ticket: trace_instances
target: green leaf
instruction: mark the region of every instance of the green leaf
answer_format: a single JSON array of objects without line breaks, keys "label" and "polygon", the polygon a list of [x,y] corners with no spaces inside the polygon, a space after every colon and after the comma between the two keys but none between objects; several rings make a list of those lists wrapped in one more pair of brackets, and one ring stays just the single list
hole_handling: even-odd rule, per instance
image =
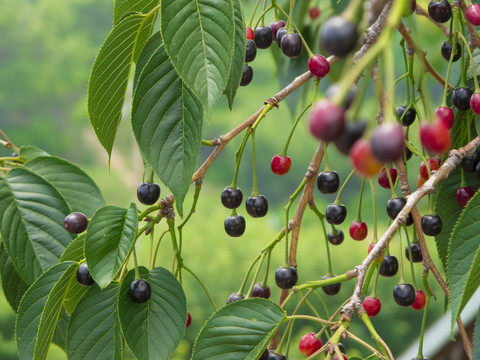
[{"label": "green leaf", "polygon": [[149,273],[145,267],[139,267],[140,278],[147,280],[151,287],[151,297],[147,302],[139,304],[131,299],[129,293],[130,284],[135,278],[134,270],[129,271],[123,280],[119,290],[117,307],[124,337],[128,345],[138,359],[167,360],[182,339],[184,333],[187,315],[186,300],[181,284],[177,280],[168,270],[159,267],[155,268]]},{"label": "green leaf", "polygon": [[152,166],[155,172],[165,185],[169,187],[175,197],[175,201],[179,214],[182,215],[182,207],[184,198],[190,184],[191,178],[195,170],[201,144],[202,113],[201,104],[180,79],[168,58],[164,46],[160,46],[150,59],[139,78],[137,88],[134,95],[132,109],[132,127],[138,145],[143,155]]},{"label": "green leaf", "polygon": [[70,243],[65,249],[62,255],[61,254],[60,262],[69,261],[79,262],[81,260],[85,258],[84,251],[85,240],[86,234],[81,234]]},{"label": "green leaf", "polygon": [[125,18],[114,27],[106,39],[98,53],[91,72],[88,89],[88,110],[90,121],[100,142],[110,157],[116,133],[122,116],[122,111],[135,50],[139,44],[138,35],[146,19],[145,15],[135,14]]},{"label": "green leaf", "polygon": [[233,302],[216,312],[206,323],[198,335],[192,353],[192,360],[201,360],[205,359],[214,360],[233,360],[237,359],[252,360],[257,358],[263,352],[281,324],[286,320],[286,313],[276,304],[266,299],[256,298]]},{"label": "green leaf", "polygon": [[43,150],[37,147],[28,145],[29,146],[24,146],[20,147],[19,152],[19,157],[23,159],[24,161],[28,161],[33,159],[39,156],[49,156],[49,154]]},{"label": "green leaf", "polygon": [[28,284],[20,277],[6,251],[0,243],[0,273],[3,292],[8,302],[14,311],[16,312],[22,298],[24,294],[28,288]]},{"label": "green leaf", "polygon": [[75,309],[79,301],[81,300],[88,289],[88,287],[81,285],[77,280],[76,275],[70,279],[67,289],[63,304],[66,312],[71,315]]},{"label": "green leaf", "polygon": [[[463,209],[456,203],[456,192],[461,183],[461,171],[459,167],[449,174],[449,177],[438,186],[435,202],[435,213],[441,217],[443,225],[442,232],[435,237],[435,241],[439,257],[446,272],[447,266],[448,249],[450,242],[450,236],[457,221]],[[467,184],[475,184],[477,181],[474,174],[464,172],[465,177]]]},{"label": "green leaf", "polygon": [[46,180],[61,193],[72,211],[73,212],[81,212],[90,218],[97,209],[106,204],[98,187],[92,179],[81,169],[77,166],[63,159],[55,157],[48,157],[42,156],[34,159],[25,164],[26,167]]},{"label": "green leaf", "polygon": [[146,14],[156,6],[157,6],[160,0],[115,0],[113,14],[113,22],[114,26],[121,20],[127,16],[133,13],[139,13]]},{"label": "green leaf", "polygon": [[137,88],[138,80],[143,70],[152,56],[163,43],[160,32],[155,32],[152,36],[147,42],[143,48],[135,67],[134,83],[133,88],[135,89]]},{"label": "green leaf", "polygon": [[66,246],[71,242],[72,238],[65,230],[63,226],[64,219],[71,211],[61,194],[45,180],[28,169],[12,169],[5,178],[0,180],[0,228],[6,249],[12,261],[20,275],[28,284],[32,284],[43,272],[58,262]]},{"label": "green leaf", "polygon": [[232,59],[228,81],[224,92],[227,98],[230,109],[231,111],[233,104],[233,102],[243,74],[246,46],[245,25],[242,7],[239,0],[233,0],[235,23],[235,36],[234,53]]},{"label": "green leaf", "polygon": [[480,360],[480,306],[479,309],[476,319],[476,323],[474,331],[473,348],[473,355],[472,353],[473,360]]},{"label": "green leaf", "polygon": [[480,216],[480,192],[477,192],[467,205],[461,215],[455,227],[451,236],[451,241],[448,254],[448,266],[447,270],[450,290],[450,295],[452,319],[452,327],[468,301],[480,285],[480,222],[477,221]]},{"label": "green leaf", "polygon": [[80,359],[84,360],[103,359],[122,359],[122,340],[116,306],[116,296],[117,288],[116,284],[112,284],[102,291],[95,285],[91,286],[86,294],[78,304],[70,319],[67,330],[67,347],[66,352],[70,360]]},{"label": "green leaf", "polygon": [[234,49],[235,26],[232,0],[220,0],[216,1],[204,0],[161,1],[161,29],[162,35],[168,55],[178,73],[188,86],[200,100],[209,118],[213,107],[227,85]]},{"label": "green leaf", "polygon": [[89,271],[93,278],[100,288],[104,288],[108,286],[123,265],[134,243],[136,235],[138,222],[137,217],[137,209],[135,204],[131,203],[130,207],[127,209],[114,206],[106,206],[101,208],[96,211],[91,220],[87,229],[85,244],[85,255]]},{"label": "green leaf", "polygon": [[67,313],[66,313],[64,309],[62,309],[60,313],[60,316],[57,322],[54,335],[53,334],[52,342],[64,350],[65,350],[66,340],[66,332],[69,319],[69,317]]},{"label": "green leaf", "polygon": [[71,262],[64,262],[53,266],[48,270],[36,281],[32,285],[27,291],[21,302],[18,310],[15,330],[19,359],[45,359],[49,346],[54,334],[57,322],[59,318],[63,300],[71,277],[75,275],[78,264]]}]

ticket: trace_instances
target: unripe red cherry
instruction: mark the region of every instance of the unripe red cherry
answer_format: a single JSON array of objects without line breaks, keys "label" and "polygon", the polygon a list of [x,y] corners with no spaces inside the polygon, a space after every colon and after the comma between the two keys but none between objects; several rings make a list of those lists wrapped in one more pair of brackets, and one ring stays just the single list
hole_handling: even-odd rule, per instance
[{"label": "unripe red cherry", "polygon": [[[376,242],[372,242],[369,246],[368,249],[368,253],[370,253],[372,251],[376,244]],[[379,264],[381,264],[384,258],[384,252],[382,252],[378,261]]]},{"label": "unripe red cherry", "polygon": [[368,233],[368,230],[367,225],[364,221],[358,222],[357,223],[355,219],[351,224],[349,229],[349,233],[351,237],[355,240],[360,241],[365,239]]},{"label": "unripe red cherry", "polygon": [[447,129],[451,129],[453,125],[454,121],[454,114],[452,109],[448,107],[437,107],[435,111],[435,115],[437,119],[439,119],[444,123],[447,128]]},{"label": "unripe red cherry", "polygon": [[480,5],[478,4],[471,4],[467,9],[465,14],[468,21],[472,24],[476,26],[480,25]]},{"label": "unripe red cherry", "polygon": [[309,125],[311,134],[320,140],[326,141],[328,142],[336,139],[342,134],[345,126],[345,110],[327,100],[321,100],[316,106],[310,114]]},{"label": "unripe red cherry", "polygon": [[383,164],[380,162],[373,156],[370,143],[368,140],[362,139],[358,139],[350,150],[350,158],[352,162],[354,167],[362,174],[366,176],[373,176],[377,174],[383,168]]},{"label": "unripe red cherry", "polygon": [[[340,360],[338,357],[338,355],[334,355],[332,358],[332,360]],[[348,360],[348,358],[343,352],[342,355],[343,360]]]},{"label": "unripe red cherry", "polygon": [[271,169],[274,174],[279,175],[285,175],[290,170],[291,164],[291,160],[289,156],[284,156],[277,154],[272,158],[271,163]]},{"label": "unripe red cherry", "polygon": [[[387,173],[385,168],[383,168],[378,178],[378,181],[379,185],[386,189],[391,189],[390,184]],[[398,173],[396,169],[392,168],[389,168],[390,177],[391,177],[392,184],[395,184],[397,177]]]},{"label": "unripe red cherry", "polygon": [[[433,171],[438,170],[441,164],[441,159],[439,158],[431,158],[427,160],[428,168],[429,166],[430,171]],[[426,181],[429,178],[428,171],[426,164],[422,161],[421,166],[420,164],[419,172],[422,179]]]},{"label": "unripe red cherry", "polygon": [[420,288],[415,294],[415,298],[414,303],[410,306],[415,310],[421,310],[424,308],[426,301],[426,297],[424,293]]},{"label": "unripe red cherry", "polygon": [[254,40],[254,33],[253,29],[249,28],[251,27],[246,27],[246,39],[253,40]]},{"label": "unripe red cherry", "polygon": [[375,129],[371,139],[371,146],[373,155],[380,161],[385,162],[393,162],[399,159],[403,156],[405,138],[402,127],[400,125],[392,123],[384,123]]},{"label": "unripe red cherry", "polygon": [[457,203],[462,207],[465,207],[470,200],[474,195],[474,193],[473,189],[469,186],[465,187],[461,187],[457,189],[456,196]]},{"label": "unripe red cherry", "polygon": [[330,70],[330,65],[326,58],[319,54],[316,54],[308,60],[308,67],[310,71],[315,77],[322,78],[327,75]]},{"label": "unripe red cherry", "polygon": [[439,154],[444,152],[448,150],[451,144],[451,136],[450,132],[443,122],[443,121],[436,120],[434,123],[428,124],[422,124],[420,128],[420,139],[423,147],[431,154]]},{"label": "unripe red cherry", "polygon": [[311,332],[306,334],[305,334],[301,339],[299,343],[299,350],[303,355],[308,356],[312,355],[314,353],[322,347],[322,341],[319,339],[315,337],[315,333]]},{"label": "unripe red cherry", "polygon": [[381,303],[379,299],[368,296],[364,299],[363,304],[363,306],[366,312],[369,317],[373,317],[377,315],[380,312],[381,308]]},{"label": "unripe red cherry", "polygon": [[272,22],[269,25],[269,26],[272,30],[273,34],[273,41],[276,41],[277,38],[276,37],[278,30],[282,28],[286,25],[285,21],[281,20],[280,21]]},{"label": "unripe red cherry", "polygon": [[187,329],[190,326],[192,319],[190,312],[188,310],[187,314],[186,327]]},{"label": "unripe red cherry", "polygon": [[309,14],[311,19],[313,20],[317,19],[320,15],[320,13],[321,13],[319,8],[317,7],[312,7],[310,10]]},{"label": "unripe red cherry", "polygon": [[[470,107],[473,112],[478,115],[479,113],[480,115],[480,93],[475,93],[471,96],[470,101]],[[479,15],[480,17],[480,12]]]}]

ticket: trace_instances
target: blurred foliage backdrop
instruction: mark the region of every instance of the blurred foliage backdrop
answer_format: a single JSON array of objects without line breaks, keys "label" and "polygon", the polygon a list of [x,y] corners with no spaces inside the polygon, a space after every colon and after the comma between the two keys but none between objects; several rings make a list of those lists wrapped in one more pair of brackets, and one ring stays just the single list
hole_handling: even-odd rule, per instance
[{"label": "blurred foliage backdrop", "polygon": [[[96,53],[111,28],[113,0],[0,0],[0,126],[17,145],[32,144],[76,163],[85,169],[99,185],[108,203],[125,207],[136,198],[136,186],[142,181],[143,167],[130,128],[127,104],[109,169],[107,163],[107,155],[100,146],[89,123],[86,110],[86,92],[89,72]],[[310,98],[311,84],[306,90],[301,89],[288,100],[290,108],[283,104],[267,117],[257,131],[257,168],[259,191],[268,198],[270,205],[269,215],[262,219],[247,218],[247,231],[241,238],[230,238],[224,233],[223,220],[229,213],[220,203],[220,191],[231,182],[234,168],[234,152],[240,140],[232,141],[207,172],[196,213],[184,231],[184,261],[203,279],[218,305],[224,304],[229,294],[237,290],[251,261],[262,247],[276,235],[283,225],[283,208],[291,194],[301,181],[318,143],[308,133],[304,119],[300,124],[289,149],[293,164],[290,172],[284,177],[273,176],[269,166],[271,157],[281,151],[294,118],[304,100]],[[264,100],[276,93],[295,76],[307,70],[306,57],[291,64],[282,59],[274,43],[271,50],[259,52],[253,65],[254,79],[248,87],[239,89],[233,112],[229,110],[225,100],[220,101],[210,124],[204,126],[204,139],[211,139],[228,131],[258,109]],[[420,333],[421,313],[399,307],[393,302],[392,289],[398,279],[380,278],[377,294],[382,301],[382,312],[373,321],[378,331],[390,345],[394,354],[398,354]],[[372,203],[369,189],[365,189],[363,218],[369,224],[370,234],[364,242],[355,242],[348,237],[348,226],[356,216],[361,179],[355,176],[347,188],[342,199],[349,211],[346,222],[340,227],[346,234],[344,244],[331,248],[334,271],[340,273],[352,268],[363,259],[372,236]],[[320,278],[326,273],[325,242],[317,218],[307,210],[303,222],[298,257],[301,281]],[[187,359],[196,335],[212,310],[204,293],[192,278],[184,275],[184,285],[193,321],[174,359]],[[14,314],[2,295],[0,299],[0,359],[16,359],[14,336]],[[432,66],[442,69],[446,66],[439,53],[443,34],[435,27],[430,25],[422,30],[421,46],[427,49]],[[297,21],[306,26],[305,34],[318,50],[317,31],[323,20],[332,11],[329,0],[318,1],[323,15],[314,21],[297,13]],[[331,313],[348,297],[354,287],[352,282],[343,284],[339,295],[329,299],[319,290],[320,299],[314,297],[312,301],[320,313],[325,313],[325,304]],[[246,148],[238,184],[246,197],[251,193],[251,152]],[[297,322],[289,359],[303,359],[297,348],[299,338],[306,332],[318,330],[311,323]],[[331,147],[329,154],[331,163],[343,181],[350,171],[350,162]],[[389,225],[384,206],[391,192],[378,187],[376,197],[381,232]],[[370,86],[365,94],[362,117],[374,122],[377,100]],[[273,253],[270,282],[273,300],[278,299],[279,291],[274,284],[273,271],[283,262],[283,245]],[[437,296],[428,319],[430,323],[443,312],[444,300],[439,287],[433,287]],[[171,252],[167,241],[161,247],[161,265],[168,268],[171,263]],[[442,87],[431,82],[432,103],[439,106]],[[322,211],[334,198],[316,193],[317,205]],[[415,185],[419,160],[413,159],[409,164],[411,183]],[[354,322],[351,330],[364,338],[370,338],[361,324]],[[348,355],[362,353],[355,343],[345,340]],[[61,349],[51,346],[50,359],[66,358]],[[395,91],[399,106],[404,100],[404,89],[401,81]],[[139,243],[140,252],[147,259],[148,242],[147,238]],[[246,19],[250,16],[253,1],[243,1]],[[332,77],[342,76],[342,63],[333,66]],[[402,252],[394,240],[390,251],[398,257]],[[422,27],[422,21],[408,20],[412,30]],[[320,86],[321,97],[332,79],[324,79]],[[199,163],[207,157],[212,148],[202,148]],[[395,63],[398,77],[404,72],[403,61]],[[399,47],[391,45],[397,59],[401,59]],[[421,265],[416,265],[415,269],[420,284]],[[190,206],[192,196],[187,196],[186,209]],[[428,205],[425,200],[419,205],[425,211]],[[7,156],[11,153],[2,148],[0,155]],[[414,126],[410,134],[417,134],[418,128]],[[406,277],[410,279],[410,269],[406,267]],[[168,191],[163,185],[161,194],[166,195]]]}]

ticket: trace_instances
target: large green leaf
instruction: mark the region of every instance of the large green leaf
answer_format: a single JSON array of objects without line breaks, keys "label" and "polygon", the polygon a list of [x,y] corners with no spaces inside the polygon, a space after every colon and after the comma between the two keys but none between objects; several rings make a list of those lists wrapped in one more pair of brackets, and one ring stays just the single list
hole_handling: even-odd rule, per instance
[{"label": "large green leaf", "polygon": [[134,12],[146,14],[156,6],[159,2],[159,0],[115,0],[114,4],[113,17],[113,24],[115,25],[126,16]]},{"label": "large green leaf", "polygon": [[84,251],[86,233],[83,233],[73,240],[65,249],[65,250],[61,256],[60,262],[69,261],[73,261],[78,262],[85,258]]},{"label": "large green leaf", "polygon": [[53,334],[52,342],[64,350],[66,349],[66,334],[67,326],[69,321],[69,317],[65,310],[66,309],[62,309],[60,313],[60,316],[57,322],[54,335]]},{"label": "large green leaf", "polygon": [[136,64],[135,71],[133,88],[135,89],[137,88],[138,80],[144,68],[152,56],[163,43],[160,32],[155,32],[152,36],[147,42],[143,48],[139,58]]},{"label": "large green leaf", "polygon": [[151,57],[139,78],[132,105],[132,126],[135,137],[142,153],[163,183],[169,187],[175,197],[178,212],[182,215],[182,207],[184,198],[190,184],[191,178],[196,166],[201,144],[202,112],[201,105],[194,95],[184,84],[177,74],[170,61],[163,45],[162,44]]},{"label": "large green leaf", "polygon": [[0,180],[0,222],[2,237],[8,253],[19,274],[28,284],[32,284],[43,272],[58,262],[66,246],[71,242],[72,238],[65,230],[63,226],[64,219],[71,211],[61,194],[49,183],[41,177],[26,169],[12,169],[5,178]]},{"label": "large green leaf", "polygon": [[448,268],[447,268],[450,291],[450,295],[452,319],[452,326],[468,301],[480,285],[480,223],[478,220],[480,216],[480,192],[477,192],[467,205],[461,215],[452,233],[451,238],[448,255]]},{"label": "large green leaf", "polygon": [[147,280],[151,287],[151,297],[147,302],[139,304],[133,301],[129,295],[130,284],[135,278],[135,273],[132,269],[125,277],[118,292],[118,314],[120,319],[124,337],[128,345],[138,359],[167,360],[182,339],[184,333],[187,315],[186,300],[181,284],[177,280],[168,270],[159,267],[152,269],[150,273],[145,267],[139,267],[140,277]]},{"label": "large green leaf", "polygon": [[112,284],[102,291],[98,286],[94,285],[88,289],[88,291],[76,307],[70,319],[67,330],[67,347],[66,352],[70,360],[80,359],[85,360],[102,359],[122,359],[122,340],[116,306],[116,300],[117,284]]},{"label": "large green leaf", "polygon": [[234,49],[235,26],[232,0],[176,0],[176,1],[161,1],[161,32],[169,57],[180,76],[201,101],[208,116],[210,116],[213,107],[226,86],[231,66]]},{"label": "large green leaf", "polygon": [[35,157],[42,156],[49,156],[49,154],[43,150],[37,147],[29,145],[25,146],[20,147],[19,152],[19,157],[21,157],[24,161],[28,161],[34,159]]},{"label": "large green leaf", "polygon": [[98,53],[93,66],[90,76],[88,90],[88,112],[91,123],[100,142],[110,156],[118,126],[120,122],[132,63],[136,47],[144,43],[138,42],[138,35],[147,17],[141,14],[133,14],[120,21],[112,30],[106,39]]},{"label": "large green leaf", "polygon": [[32,171],[44,178],[60,192],[73,212],[77,211],[84,213],[87,217],[91,217],[97,208],[106,204],[98,187],[92,179],[81,169],[77,166],[63,159],[49,156],[50,157],[41,156],[29,161],[25,166]]},{"label": "large green leaf", "polygon": [[198,335],[193,349],[192,360],[234,360],[238,359],[251,360],[257,359],[259,355],[263,352],[281,324],[286,320],[286,313],[276,304],[266,299],[256,298],[233,302],[216,312],[206,323]]},{"label": "large green leaf", "polygon": [[16,270],[11,260],[3,247],[0,242],[0,273],[3,292],[8,302],[14,311],[16,312],[22,298],[28,287],[27,283],[22,279]]},{"label": "large green leaf", "polygon": [[235,42],[234,53],[232,60],[228,82],[224,92],[227,98],[230,109],[232,109],[234,99],[242,77],[244,65],[246,47],[245,26],[243,12],[240,0],[233,0],[235,21]]},{"label": "large green leaf", "polygon": [[76,276],[71,278],[67,288],[65,297],[64,298],[64,308],[67,314],[71,315],[75,309],[78,303],[83,297],[87,291],[89,287],[81,285],[77,280]]},{"label": "large green leaf", "polygon": [[32,285],[27,291],[21,302],[18,310],[15,330],[19,359],[45,359],[49,346],[54,334],[57,322],[59,318],[63,300],[71,277],[75,275],[78,264],[71,262],[64,262],[53,266],[48,270],[36,281]]},{"label": "large green leaf", "polygon": [[87,229],[85,244],[85,255],[89,271],[93,278],[100,288],[104,288],[108,286],[123,265],[134,243],[136,235],[138,222],[136,205],[133,202],[128,209],[115,206],[106,206],[97,210],[91,220]]},{"label": "large green leaf", "polygon": [[476,323],[474,332],[473,347],[473,352],[472,357],[473,355],[473,360],[480,360],[480,306],[479,309],[476,319]]}]

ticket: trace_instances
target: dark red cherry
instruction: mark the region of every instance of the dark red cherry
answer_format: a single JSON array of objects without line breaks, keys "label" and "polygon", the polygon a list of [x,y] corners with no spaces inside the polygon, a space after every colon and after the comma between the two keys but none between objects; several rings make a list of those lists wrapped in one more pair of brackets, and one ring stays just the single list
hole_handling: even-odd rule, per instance
[{"label": "dark red cherry", "polygon": [[450,3],[446,0],[442,0],[437,2],[436,0],[431,0],[428,6],[428,13],[432,19],[436,22],[440,23],[444,23],[451,19],[452,14],[452,11]]},{"label": "dark red cherry", "polygon": [[398,284],[400,285],[396,285],[393,291],[393,295],[394,299],[398,305],[403,306],[412,306],[415,300],[415,291],[412,285],[410,284]]},{"label": "dark red cherry", "polygon": [[[451,44],[446,41],[442,44],[441,51],[442,56],[446,61],[450,61],[451,56],[453,49],[453,44]],[[452,61],[455,62],[459,60],[461,56],[461,46],[460,42],[457,41],[456,46],[455,53],[453,57]]]},{"label": "dark red cherry", "polygon": [[270,298],[271,292],[270,288],[267,284],[265,287],[263,287],[261,282],[257,282],[252,289],[251,296],[252,297],[259,297],[263,298],[268,299]]},{"label": "dark red cherry", "polygon": [[[378,178],[378,181],[379,185],[386,189],[390,189],[390,182],[385,168],[383,168]],[[394,185],[396,181],[398,174],[397,170],[394,168],[389,168],[389,171],[392,183]]]},{"label": "dark red cherry", "polygon": [[480,26],[480,5],[475,3],[468,6],[468,7],[465,14],[468,21],[472,24],[476,26]]},{"label": "dark red cherry", "polygon": [[323,171],[318,174],[317,179],[317,189],[324,194],[331,194],[336,193],[339,187],[339,177],[337,172],[333,171]]},{"label": "dark red cherry", "polygon": [[327,100],[323,100],[318,103],[310,114],[309,125],[310,131],[317,139],[325,141],[332,141],[339,137],[343,133],[345,125],[345,110]]},{"label": "dark red cherry", "polygon": [[373,317],[377,315],[380,312],[381,308],[381,303],[379,299],[368,296],[363,300],[363,306],[366,312],[369,317]]},{"label": "dark red cherry", "polygon": [[278,31],[286,25],[285,21],[281,20],[280,21],[272,22],[269,25],[270,29],[271,28],[273,35],[273,41],[276,41],[277,37],[276,36]]},{"label": "dark red cherry", "polygon": [[462,207],[465,207],[473,196],[474,196],[474,192],[472,188],[469,186],[465,187],[461,187],[457,189],[456,196],[457,203]]},{"label": "dark red cherry", "polygon": [[472,173],[475,172],[476,167],[480,160],[480,154],[476,151],[475,151],[472,156],[467,156],[462,159],[461,165],[464,171]]},{"label": "dark red cherry", "polygon": [[422,230],[426,235],[431,236],[436,236],[440,234],[442,230],[443,224],[441,219],[439,215],[425,215],[422,217],[421,224]]},{"label": "dark red cherry", "polygon": [[279,175],[285,175],[290,170],[291,166],[291,160],[289,156],[284,156],[277,154],[272,158],[271,163],[271,169],[274,174]]},{"label": "dark red cherry", "polygon": [[269,355],[268,360],[287,360],[286,356],[279,354],[278,354],[273,350],[269,350]]},{"label": "dark red cherry", "polygon": [[424,293],[420,288],[419,290],[415,292],[415,298],[414,303],[410,306],[415,310],[421,310],[424,308],[426,301],[426,297]]},{"label": "dark red cherry", "polygon": [[252,196],[248,197],[245,204],[246,206],[247,213],[254,218],[263,217],[267,214],[268,210],[268,202],[265,196],[261,195],[257,195],[259,196]]},{"label": "dark red cherry", "polygon": [[452,95],[452,102],[455,107],[459,110],[460,110],[464,111],[469,109],[470,107],[470,99],[473,94],[473,92],[470,88],[466,87],[458,87],[453,90]]},{"label": "dark red cherry", "polygon": [[188,328],[190,325],[192,321],[192,319],[191,315],[189,311],[187,311],[187,315],[186,326],[184,327]]},{"label": "dark red cherry", "polygon": [[479,113],[480,115],[480,93],[474,93],[470,98],[470,107],[473,112],[478,115]]},{"label": "dark red cherry", "polygon": [[342,204],[336,204],[332,203],[327,206],[325,214],[325,217],[328,223],[334,225],[339,225],[343,223],[345,219],[347,214],[347,210],[345,206]]},{"label": "dark red cherry", "polygon": [[380,161],[385,162],[394,162],[403,156],[405,138],[402,127],[393,123],[384,123],[375,129],[371,139],[371,146],[373,155]]},{"label": "dark red cherry", "polygon": [[441,164],[441,159],[439,158],[431,158],[427,160],[427,165],[423,162],[422,160],[421,166],[420,164],[419,171],[420,175],[425,181],[429,178],[427,166],[430,170],[430,172],[438,170]]},{"label": "dark red cherry", "polygon": [[281,40],[285,34],[286,35],[288,33],[288,29],[284,28],[282,28],[278,30],[276,34],[276,42],[279,48],[281,48]]},{"label": "dark red cherry", "polygon": [[242,77],[240,82],[240,86],[245,86],[249,85],[253,78],[253,70],[251,66],[249,65],[244,65],[244,67]]},{"label": "dark red cherry", "polygon": [[143,204],[148,205],[152,205],[156,203],[159,198],[160,194],[160,188],[158,184],[154,183],[143,183],[138,186],[137,191],[137,199]]},{"label": "dark red cherry", "polygon": [[241,300],[245,298],[245,296],[244,295],[240,295],[236,292],[235,292],[231,294],[227,300],[227,302],[225,303],[229,304],[233,302]]},{"label": "dark red cherry", "polygon": [[338,138],[333,141],[337,149],[343,154],[348,156],[355,142],[360,139],[365,131],[366,127],[366,122],[361,120],[361,121],[354,122],[350,121],[346,121],[344,130],[342,134]]},{"label": "dark red cherry", "polygon": [[[338,294],[341,288],[341,283],[335,283],[337,284],[326,285],[322,287],[322,289],[327,295],[332,296]],[[326,275],[322,277],[322,280],[325,280],[336,276],[337,275],[328,276]]]},{"label": "dark red cherry", "polygon": [[[410,247],[412,254],[412,262],[417,263],[422,262],[423,260],[423,258],[420,245],[418,244],[420,243],[412,243],[411,242]],[[409,259],[410,261],[410,255],[409,248],[408,244],[405,249],[405,255],[408,261]]]},{"label": "dark red cherry", "polygon": [[320,15],[320,9],[317,7],[312,7],[309,12],[310,18],[313,20],[317,19]]},{"label": "dark red cherry", "polygon": [[79,234],[83,232],[87,229],[88,225],[88,220],[86,216],[82,213],[80,212],[73,212],[65,217],[64,222],[64,227],[67,232],[75,234]]},{"label": "dark red cherry", "polygon": [[310,71],[315,77],[322,78],[327,75],[330,70],[330,64],[327,60],[326,58],[319,54],[316,54],[308,60],[308,67]]},{"label": "dark red cherry", "polygon": [[327,238],[329,242],[333,245],[340,245],[344,240],[344,235],[343,231],[339,229],[334,229],[336,230],[330,230],[327,235]]},{"label": "dark red cherry", "polygon": [[265,350],[259,359],[260,360],[269,360],[269,352],[268,348],[266,349]]},{"label": "dark red cherry", "polygon": [[287,268],[281,266],[276,270],[275,275],[275,280],[278,287],[285,290],[290,289],[295,285],[298,279],[297,269],[295,267],[291,266]]},{"label": "dark red cherry", "polygon": [[222,191],[221,196],[221,201],[224,206],[229,209],[233,209],[237,208],[241,205],[243,198],[243,194],[240,188],[237,188],[233,189],[229,186],[228,186]]},{"label": "dark red cherry", "polygon": [[394,276],[398,272],[399,264],[397,258],[393,255],[388,255],[390,256],[385,256],[381,264],[379,272],[382,276],[386,277],[390,277]]},{"label": "dark red cherry", "polygon": [[232,237],[238,237],[242,235],[245,231],[246,225],[244,217],[241,215],[235,215],[233,216],[228,216],[225,220],[224,224],[224,228],[227,234]]},{"label": "dark red cherry", "polygon": [[273,32],[271,28],[267,26],[260,26],[255,29],[255,33],[254,40],[257,46],[257,48],[262,49],[266,49],[270,46],[273,41]]},{"label": "dark red cherry", "polygon": [[79,266],[76,273],[76,278],[79,284],[83,286],[90,286],[94,284],[95,282],[91,275],[85,262],[84,262],[79,265]]},{"label": "dark red cherry", "polygon": [[255,42],[252,40],[247,40],[246,45],[246,51],[245,58],[245,62],[250,62],[254,61],[255,58],[257,53],[257,50]]},{"label": "dark red cherry", "polygon": [[358,222],[357,223],[354,219],[351,224],[349,229],[349,233],[351,237],[355,240],[360,241],[365,239],[368,233],[368,230],[367,225],[364,221]]},{"label": "dark red cherry", "polygon": [[452,109],[448,107],[437,107],[435,111],[435,115],[437,119],[441,120],[447,128],[447,129],[451,129],[453,125],[454,121],[454,114]]},{"label": "dark red cherry", "polygon": [[151,289],[150,285],[147,280],[142,279],[138,279],[133,281],[130,286],[130,290],[129,293],[132,300],[138,303],[143,303],[149,300],[151,296]]},{"label": "dark red cherry", "polygon": [[402,125],[407,127],[411,125],[415,121],[416,115],[416,111],[413,107],[409,108],[406,112],[407,106],[399,106],[397,109],[397,114],[401,120],[402,124]]},{"label": "dark red cherry", "polygon": [[[406,199],[402,197],[399,197],[388,200],[386,209],[387,211],[388,216],[393,220],[396,218],[405,205],[406,203]],[[407,217],[406,223],[407,227],[413,223],[413,219],[411,215],[411,213],[409,213]]]},{"label": "dark red cherry", "polygon": [[321,48],[327,52],[338,57],[344,57],[354,50],[359,37],[357,25],[339,16],[331,16],[324,24],[321,30],[320,39]]},{"label": "dark red cherry", "polygon": [[299,57],[303,49],[303,45],[301,36],[296,33],[287,33],[282,37],[281,42],[281,47],[283,54],[290,58],[294,58]]}]

